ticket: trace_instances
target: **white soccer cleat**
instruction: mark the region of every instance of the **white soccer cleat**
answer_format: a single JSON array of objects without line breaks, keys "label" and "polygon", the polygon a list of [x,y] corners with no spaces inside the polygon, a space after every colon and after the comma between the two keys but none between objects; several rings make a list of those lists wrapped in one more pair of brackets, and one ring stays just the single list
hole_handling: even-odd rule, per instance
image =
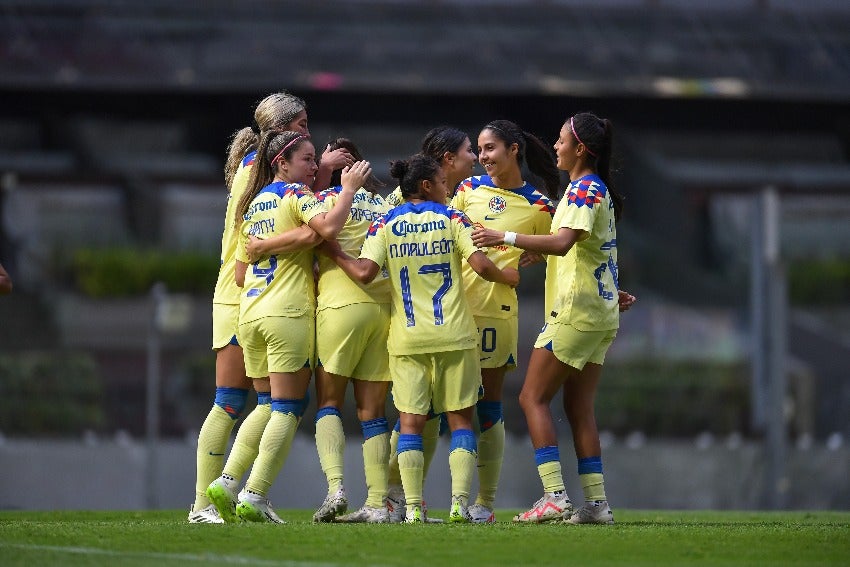
[{"label": "white soccer cleat", "polygon": [[388,487],[388,491],[386,499],[386,504],[390,523],[401,523],[405,521],[406,517],[406,498],[402,487],[398,485],[393,485]]},{"label": "white soccer cleat", "polygon": [[423,517],[422,510],[421,506],[417,505],[413,505],[409,506],[406,506],[406,514],[405,518],[404,523],[411,524],[419,524],[423,523]]},{"label": "white soccer cleat", "polygon": [[614,524],[613,513],[607,501],[594,501],[587,502],[565,521],[572,524]]},{"label": "white soccer cleat", "polygon": [[206,494],[208,498],[217,511],[221,519],[226,523],[236,523],[238,520],[236,513],[238,483],[236,479],[227,475],[222,475],[211,483],[206,490]]},{"label": "white soccer cleat", "polygon": [[463,496],[452,496],[449,514],[449,522],[454,523],[469,523],[471,519],[468,512],[467,497]]},{"label": "white soccer cleat", "polygon": [[267,498],[257,493],[244,489],[239,495],[239,501],[236,507],[236,513],[240,519],[248,522],[271,523],[284,524],[285,522],[276,514]]},{"label": "white soccer cleat", "polygon": [[348,502],[344,487],[342,485],[333,493],[327,495],[319,509],[313,514],[313,522],[333,522],[336,517],[344,513],[348,507]]},{"label": "white soccer cleat", "polygon": [[422,518],[424,523],[444,523],[444,520],[439,518],[433,518],[429,516],[428,509],[426,502],[423,499],[422,504]]},{"label": "white soccer cleat", "polygon": [[189,510],[188,519],[189,523],[200,523],[223,524],[226,522],[222,519],[214,505],[211,504],[206,507],[197,511],[193,511],[191,505]]},{"label": "white soccer cleat", "polygon": [[364,505],[357,511],[344,515],[336,517],[333,521],[343,523],[389,523],[389,515],[386,507],[381,507],[377,508]]},{"label": "white soccer cleat", "polygon": [[495,515],[494,510],[482,504],[475,503],[467,508],[471,523],[490,524],[495,523]]},{"label": "white soccer cleat", "polygon": [[534,523],[541,523],[553,521],[560,521],[567,520],[572,514],[573,510],[573,506],[565,490],[558,493],[546,493],[527,511],[514,517],[513,522]]}]

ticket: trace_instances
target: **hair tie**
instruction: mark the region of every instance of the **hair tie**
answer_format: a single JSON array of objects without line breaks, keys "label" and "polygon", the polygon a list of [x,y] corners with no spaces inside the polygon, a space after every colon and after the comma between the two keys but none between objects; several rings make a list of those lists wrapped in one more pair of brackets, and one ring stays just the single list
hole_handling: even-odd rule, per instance
[{"label": "hair tie", "polygon": [[570,127],[573,135],[578,142],[585,146],[586,150],[590,155],[594,157],[598,157],[597,154],[592,151],[587,144],[584,143],[579,137],[574,126],[573,117],[570,117]]},{"label": "hair tie", "polygon": [[302,139],[307,138],[307,135],[300,134],[294,138],[284,146],[276,156],[271,160],[270,165],[273,165],[282,155],[287,149],[297,142]]}]

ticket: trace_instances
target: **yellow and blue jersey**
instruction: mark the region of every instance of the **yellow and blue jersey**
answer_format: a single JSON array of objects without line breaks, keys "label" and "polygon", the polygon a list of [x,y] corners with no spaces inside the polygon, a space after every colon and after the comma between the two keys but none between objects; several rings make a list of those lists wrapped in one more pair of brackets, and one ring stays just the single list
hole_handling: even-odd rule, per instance
[{"label": "yellow and blue jersey", "polygon": [[[318,309],[335,308],[358,303],[390,303],[390,281],[383,270],[370,284],[363,285],[350,279],[334,261],[324,255],[318,255],[319,266],[318,299]],[[366,235],[372,222],[380,218],[388,209],[387,203],[379,196],[360,188],[354,195],[350,214],[337,238],[337,242],[345,253],[353,257],[359,256]],[[339,197],[341,186],[335,186],[319,193],[316,197],[328,210],[332,209]]]},{"label": "yellow and blue jersey", "polygon": [[575,243],[565,256],[550,256],[547,261],[546,284],[546,303],[547,321],[567,323],[582,331],[599,331],[619,328],[617,245],[614,205],[607,187],[596,174],[582,177],[570,183],[556,210],[551,229],[554,235],[561,227],[583,231],[582,239]]},{"label": "yellow and blue jersey", "polygon": [[472,224],[463,213],[442,204],[427,201],[418,203],[407,202],[391,210],[371,225],[360,255],[386,268],[392,283],[392,303],[388,350],[391,355],[406,355],[476,348],[478,337],[476,327],[462,288],[461,264],[477,250],[471,240]]},{"label": "yellow and blue jersey", "polygon": [[231,188],[228,194],[225,220],[221,243],[221,249],[220,268],[214,292],[213,303],[218,303],[238,305],[241,291],[236,284],[234,277],[236,258],[235,254],[238,240],[238,229],[234,220],[236,208],[247,187],[256,152],[251,152],[243,158],[232,181]]},{"label": "yellow and blue jersey", "polygon": [[[463,212],[475,225],[502,231],[512,231],[523,234],[549,234],[552,219],[555,209],[550,200],[528,183],[517,189],[504,189],[497,187],[488,175],[469,177],[460,184],[452,201],[452,207]],[[517,315],[518,304],[516,291],[508,285],[490,282],[478,276],[467,263],[463,268],[463,281],[470,307],[474,315],[495,318],[508,318]],[[517,268],[522,249],[507,245],[499,245],[483,249],[488,257],[501,269],[506,267]]]},{"label": "yellow and blue jersey", "polygon": [[[248,265],[240,301],[240,324],[271,316],[286,316],[295,317],[315,312],[315,290],[312,267],[313,250],[305,250],[292,253],[270,255]],[[240,237],[236,252],[236,259],[248,263],[245,245],[249,236],[269,238],[308,223],[315,216],[325,212],[325,208],[305,185],[276,182],[263,188],[250,204],[240,228]]]}]

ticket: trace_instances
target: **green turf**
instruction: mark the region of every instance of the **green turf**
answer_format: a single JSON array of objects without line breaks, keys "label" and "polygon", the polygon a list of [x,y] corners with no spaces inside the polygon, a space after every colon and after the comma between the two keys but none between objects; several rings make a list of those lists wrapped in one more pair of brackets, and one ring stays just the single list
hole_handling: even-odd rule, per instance
[{"label": "green turf", "polygon": [[[233,525],[189,525],[183,511],[129,512],[0,512],[0,563],[4,566],[27,566],[76,565],[86,566],[187,565],[337,566],[350,565],[426,565],[431,567],[557,565],[583,566],[611,565],[648,566],[850,565],[850,512],[637,511],[616,509],[616,526],[516,525],[507,522],[515,511],[498,510],[500,522],[494,525],[313,525],[310,510],[281,510],[288,525],[251,524]],[[445,511],[436,511],[432,515],[445,517]]]}]

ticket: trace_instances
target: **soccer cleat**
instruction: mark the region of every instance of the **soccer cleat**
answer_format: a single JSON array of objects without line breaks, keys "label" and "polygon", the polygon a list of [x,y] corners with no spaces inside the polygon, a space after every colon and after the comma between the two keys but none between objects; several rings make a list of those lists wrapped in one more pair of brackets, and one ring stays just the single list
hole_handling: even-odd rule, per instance
[{"label": "soccer cleat", "polygon": [[338,489],[333,493],[327,495],[319,509],[313,514],[313,522],[333,522],[334,518],[346,512],[348,506],[348,502],[344,488],[341,484]]},{"label": "soccer cleat", "polygon": [[536,501],[532,508],[521,514],[514,516],[513,522],[536,523],[541,523],[553,521],[561,521],[570,518],[573,511],[573,506],[565,490],[558,493],[544,493],[543,497]]},{"label": "soccer cleat", "polygon": [[444,523],[444,520],[439,518],[433,518],[429,516],[428,512],[428,508],[425,501],[423,499],[422,504],[422,517],[424,523]]},{"label": "soccer cleat", "polygon": [[204,523],[221,524],[226,523],[219,514],[214,504],[211,504],[206,507],[197,511],[192,511],[191,506],[189,511],[188,518],[189,523]]},{"label": "soccer cleat", "polygon": [[284,524],[285,522],[276,514],[267,498],[259,494],[244,489],[239,495],[239,502],[236,507],[236,513],[239,518],[248,522],[259,522]]},{"label": "soccer cleat", "polygon": [[397,485],[393,485],[388,488],[386,503],[390,523],[401,523],[405,521],[406,515],[406,498],[402,487]]},{"label": "soccer cleat", "polygon": [[587,502],[565,521],[572,524],[614,524],[613,514],[607,501],[594,501]]},{"label": "soccer cleat", "polygon": [[226,475],[222,475],[211,483],[206,490],[206,494],[210,501],[217,511],[222,520],[226,523],[235,523],[239,520],[236,515],[237,495],[237,481],[232,477]]},{"label": "soccer cleat", "polygon": [[467,508],[471,523],[483,523],[490,524],[495,523],[495,517],[494,510],[482,504],[475,503]]},{"label": "soccer cleat", "polygon": [[468,512],[467,501],[467,497],[463,496],[452,496],[449,514],[449,522],[454,523],[469,523],[471,519]]},{"label": "soccer cleat", "polygon": [[333,521],[343,523],[389,523],[389,515],[386,507],[381,507],[377,508],[364,505],[357,511],[344,515],[336,517]]},{"label": "soccer cleat", "polygon": [[417,505],[412,505],[410,506],[406,506],[406,514],[404,522],[409,524],[418,523],[423,523],[423,517],[422,510],[421,506]]}]

